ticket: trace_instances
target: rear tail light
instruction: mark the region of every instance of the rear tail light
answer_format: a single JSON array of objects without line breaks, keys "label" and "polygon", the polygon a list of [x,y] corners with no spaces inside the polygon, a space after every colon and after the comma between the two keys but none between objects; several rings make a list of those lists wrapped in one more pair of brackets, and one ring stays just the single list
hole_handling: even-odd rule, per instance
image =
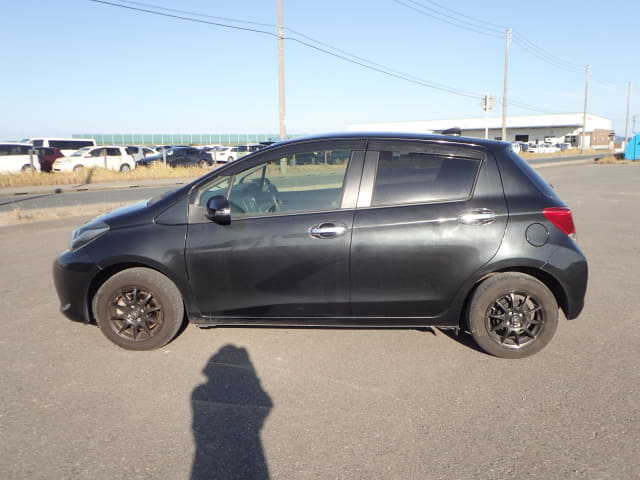
[{"label": "rear tail light", "polygon": [[576,228],[573,221],[571,209],[564,207],[550,207],[544,209],[543,212],[546,218],[552,222],[556,227],[575,240],[577,240]]}]

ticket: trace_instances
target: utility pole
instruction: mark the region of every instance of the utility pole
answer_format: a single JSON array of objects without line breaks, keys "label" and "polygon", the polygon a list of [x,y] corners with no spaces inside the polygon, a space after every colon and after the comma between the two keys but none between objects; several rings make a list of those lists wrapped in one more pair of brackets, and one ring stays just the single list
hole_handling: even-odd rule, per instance
[{"label": "utility pole", "polygon": [[508,79],[509,65],[510,45],[512,37],[512,29],[509,27],[506,31],[505,60],[504,72],[503,95],[502,123],[502,134],[501,141],[507,141],[506,127],[507,119],[507,105]]},{"label": "utility pole", "polygon": [[587,64],[586,69],[585,89],[584,100],[583,127],[582,130],[580,152],[583,153],[585,144],[586,134],[587,110],[588,108],[588,101],[589,81],[591,73],[591,66]]},{"label": "utility pole", "polygon": [[283,15],[283,6],[282,4],[283,0],[278,0],[278,39],[279,61],[279,126],[280,140],[284,140],[286,138],[285,105],[285,82],[284,59],[284,38]]},{"label": "utility pole", "polygon": [[632,85],[630,81],[628,84],[627,102],[626,115],[625,129],[624,142],[623,148],[627,142],[629,137],[628,132],[630,108],[631,90]]}]

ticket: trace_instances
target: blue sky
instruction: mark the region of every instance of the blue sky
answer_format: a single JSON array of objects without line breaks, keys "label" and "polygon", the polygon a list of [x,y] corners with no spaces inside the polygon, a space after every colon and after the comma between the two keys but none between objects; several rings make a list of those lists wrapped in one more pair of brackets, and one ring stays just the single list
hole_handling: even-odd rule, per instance
[{"label": "blue sky", "polygon": [[[485,92],[502,97],[506,27],[513,28],[509,82],[510,115],[583,112],[585,65],[592,65],[588,111],[612,119],[617,134],[624,135],[628,82],[633,82],[631,115],[637,115],[636,130],[640,130],[640,76],[638,24],[640,2],[631,0],[602,2],[593,0],[531,1],[360,0],[284,0],[284,21],[289,39],[285,45],[287,116],[287,133],[302,134],[344,130],[348,123],[483,117],[479,102]],[[0,122],[0,139],[17,139],[33,136],[65,136],[78,133],[278,133],[277,0],[171,0],[109,1],[120,4],[267,32],[260,33],[186,21],[83,0],[3,0],[2,7],[3,26],[0,33],[3,56],[0,78],[4,114]],[[420,80],[418,85],[335,57],[359,56],[358,62]],[[193,15],[147,7],[142,4],[197,13]],[[459,95],[427,87],[425,83],[464,93]],[[490,115],[501,116],[499,104]]]}]

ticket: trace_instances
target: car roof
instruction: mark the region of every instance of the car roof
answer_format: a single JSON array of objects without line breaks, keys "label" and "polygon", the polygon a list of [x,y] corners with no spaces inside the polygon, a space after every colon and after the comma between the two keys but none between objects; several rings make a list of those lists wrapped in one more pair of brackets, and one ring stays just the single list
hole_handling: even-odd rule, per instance
[{"label": "car roof", "polygon": [[414,140],[482,146],[487,148],[494,149],[511,148],[511,143],[493,140],[460,136],[433,134],[426,134],[406,132],[340,132],[300,137],[276,143],[265,148],[279,147],[288,144],[303,143],[316,141],[339,140]]}]

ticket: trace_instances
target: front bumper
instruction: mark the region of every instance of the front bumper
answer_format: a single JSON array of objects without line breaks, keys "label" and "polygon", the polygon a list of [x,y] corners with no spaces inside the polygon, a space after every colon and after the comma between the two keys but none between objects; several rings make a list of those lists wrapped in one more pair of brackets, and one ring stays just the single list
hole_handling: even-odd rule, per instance
[{"label": "front bumper", "polygon": [[86,323],[91,323],[89,304],[89,298],[91,283],[99,271],[98,267],[84,254],[68,250],[60,255],[55,261],[53,267],[53,275],[54,283],[59,299],[61,312],[71,320]]}]

